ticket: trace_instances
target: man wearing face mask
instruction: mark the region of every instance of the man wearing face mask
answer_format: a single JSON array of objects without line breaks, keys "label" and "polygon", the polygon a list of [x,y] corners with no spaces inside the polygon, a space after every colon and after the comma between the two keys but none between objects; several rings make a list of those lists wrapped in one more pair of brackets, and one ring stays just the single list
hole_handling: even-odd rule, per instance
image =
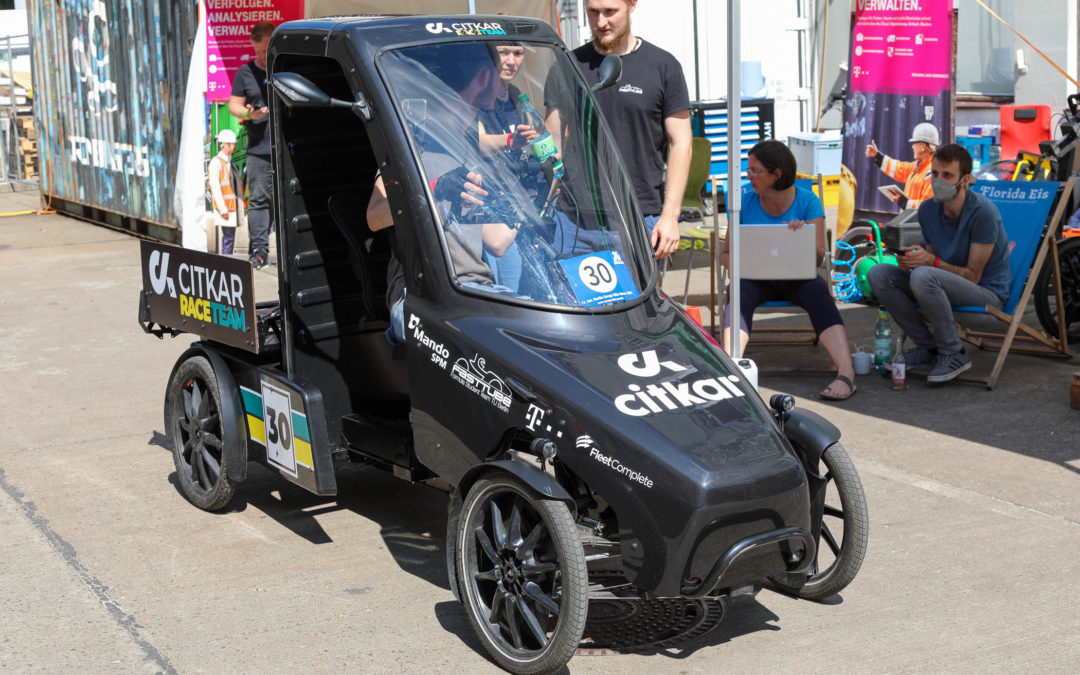
[{"label": "man wearing face mask", "polygon": [[916,346],[903,354],[909,366],[933,366],[927,378],[929,383],[942,383],[953,379],[972,366],[964,350],[953,317],[952,306],[992,306],[1001,308],[1007,300],[1010,281],[1008,240],[997,208],[984,196],[969,189],[973,181],[971,155],[961,145],[949,144],[938,149],[931,164],[933,197],[918,208],[918,217],[925,244],[904,248],[897,265],[879,264],[870,269],[868,279],[874,293]]}]

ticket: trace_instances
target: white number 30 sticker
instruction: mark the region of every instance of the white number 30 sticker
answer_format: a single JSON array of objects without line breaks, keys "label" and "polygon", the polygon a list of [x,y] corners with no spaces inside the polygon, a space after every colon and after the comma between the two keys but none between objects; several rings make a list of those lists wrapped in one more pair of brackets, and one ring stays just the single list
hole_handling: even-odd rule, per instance
[{"label": "white number 30 sticker", "polygon": [[617,280],[615,272],[611,264],[602,258],[594,256],[589,256],[580,263],[578,270],[580,280],[591,290],[597,293],[608,293],[616,288]]}]

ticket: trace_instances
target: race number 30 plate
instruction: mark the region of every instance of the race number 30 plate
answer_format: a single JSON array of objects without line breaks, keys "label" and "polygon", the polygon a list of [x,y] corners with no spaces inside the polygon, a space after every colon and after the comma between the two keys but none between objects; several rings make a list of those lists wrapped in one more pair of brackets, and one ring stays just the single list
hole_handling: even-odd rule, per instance
[{"label": "race number 30 plate", "polygon": [[263,381],[262,386],[263,417],[266,434],[267,461],[294,477],[297,475],[295,450],[291,420],[291,409],[289,393]]},{"label": "race number 30 plate", "polygon": [[584,306],[594,306],[614,303],[638,297],[638,292],[630,273],[621,256],[617,251],[601,251],[574,257],[560,262],[580,304]]}]

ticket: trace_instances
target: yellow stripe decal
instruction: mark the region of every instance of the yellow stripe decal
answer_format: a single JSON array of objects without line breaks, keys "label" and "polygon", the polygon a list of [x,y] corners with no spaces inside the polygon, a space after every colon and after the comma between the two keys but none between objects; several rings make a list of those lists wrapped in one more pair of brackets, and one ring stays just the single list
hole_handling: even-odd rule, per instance
[{"label": "yellow stripe decal", "polygon": [[265,446],[265,428],[263,420],[250,414],[246,414],[250,439],[260,444]]},{"label": "yellow stripe decal", "polygon": [[294,443],[295,459],[297,463],[313,471],[313,463],[311,445],[306,441],[294,437]]}]

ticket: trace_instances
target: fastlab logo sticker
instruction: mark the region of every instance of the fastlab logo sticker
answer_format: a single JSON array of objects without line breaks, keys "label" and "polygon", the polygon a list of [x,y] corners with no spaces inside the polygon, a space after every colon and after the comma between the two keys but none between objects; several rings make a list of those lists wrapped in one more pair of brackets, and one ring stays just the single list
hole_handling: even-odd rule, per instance
[{"label": "fastlab logo sticker", "polygon": [[576,447],[582,451],[587,451],[590,458],[624,476],[630,480],[638,483],[647,488],[652,488],[654,484],[651,478],[623,464],[613,456],[604,454],[588,434],[577,438]]},{"label": "fastlab logo sticker", "polygon": [[504,413],[508,412],[511,401],[510,390],[501,378],[487,369],[485,359],[477,353],[470,362],[462,356],[456,360],[451,370],[451,377],[466,388]]},{"label": "fastlab logo sticker", "polygon": [[430,355],[430,360],[445,371],[450,356],[449,351],[442,342],[438,342],[426,334],[420,317],[414,314],[410,314],[410,318],[408,324],[408,330],[412,332],[412,336],[418,347],[426,349]]},{"label": "fastlab logo sticker", "polygon": [[[687,381],[656,381],[643,385],[635,383],[627,385],[628,392],[614,397],[615,406],[621,413],[636,417],[688,408],[709,406],[719,401],[746,396],[737,385],[740,378],[736,375],[704,377]],[[617,362],[621,370],[634,377],[645,379],[651,379],[667,373],[677,376],[694,371],[687,367],[668,360],[660,360],[655,350],[648,350],[637,354],[625,354],[619,357]]]},{"label": "fastlab logo sticker", "polygon": [[426,31],[434,34],[449,33],[459,36],[502,35],[506,35],[506,31],[502,28],[501,24],[495,22],[487,23],[461,22],[452,23],[448,28],[441,22],[434,22],[425,24]]}]

